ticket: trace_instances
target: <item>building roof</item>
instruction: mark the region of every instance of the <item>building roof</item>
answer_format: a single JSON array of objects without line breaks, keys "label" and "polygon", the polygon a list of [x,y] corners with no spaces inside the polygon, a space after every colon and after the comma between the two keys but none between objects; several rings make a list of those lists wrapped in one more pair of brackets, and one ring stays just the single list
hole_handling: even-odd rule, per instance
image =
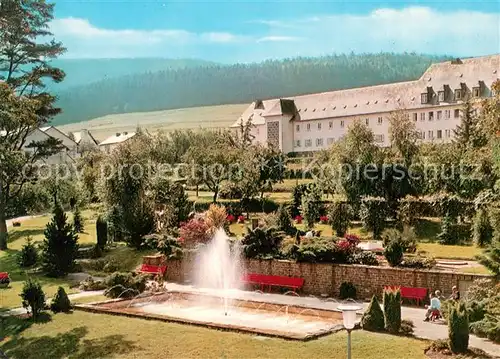
[{"label": "building roof", "polygon": [[253,102],[236,122],[233,126],[237,126],[243,121],[251,120],[254,125],[264,124],[266,117],[290,114],[294,111],[294,120],[314,120],[341,117],[366,115],[376,113],[390,112],[402,108],[410,109],[423,107],[420,95],[427,92],[430,87],[436,94],[448,85],[452,91],[465,83],[469,89],[478,86],[481,80],[488,89],[493,82],[499,78],[500,70],[500,54],[474,58],[448,61],[431,65],[419,79],[411,81],[364,87],[297,96],[283,99],[273,99]]},{"label": "building roof", "polygon": [[137,133],[133,132],[124,132],[122,133],[118,133],[114,135],[109,137],[100,143],[99,146],[106,145],[121,143],[133,137]]},{"label": "building roof", "polygon": [[74,139],[74,141],[78,144],[80,144],[80,142],[82,139],[82,133],[85,131],[89,137],[95,144],[99,144],[99,143],[94,137],[90,131],[86,130],[81,130],[82,131],[72,132]]}]

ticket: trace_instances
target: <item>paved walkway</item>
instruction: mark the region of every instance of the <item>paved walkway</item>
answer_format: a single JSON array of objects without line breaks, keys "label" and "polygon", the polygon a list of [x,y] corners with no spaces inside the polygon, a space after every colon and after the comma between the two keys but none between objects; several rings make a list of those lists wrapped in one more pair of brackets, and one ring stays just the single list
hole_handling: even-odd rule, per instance
[{"label": "paved walkway", "polygon": [[[68,295],[69,299],[72,300],[80,298],[88,297],[92,296],[103,295],[104,291],[100,290],[102,291],[90,291],[82,292],[71,294]],[[1,316],[22,315],[27,313],[27,309],[21,307],[19,308],[15,308],[5,312],[0,313],[0,317]],[[50,303],[50,299],[46,301]]]},{"label": "paved walkway", "polygon": [[[285,305],[297,305],[310,308],[333,310],[337,310],[342,301],[332,298],[318,298],[313,296],[303,297],[299,297],[293,292],[289,292],[289,295],[273,294],[267,293],[232,290],[225,292],[229,298],[234,298]],[[443,321],[429,322],[424,322],[426,310],[421,308],[410,307],[402,306],[402,318],[411,320],[415,324],[414,333],[415,337],[429,340],[448,339],[448,327]],[[486,339],[470,335],[469,345],[483,350],[489,354],[500,358],[500,345],[494,343]],[[201,292],[207,294],[221,295],[221,291],[210,289],[196,288],[189,285],[183,285],[172,283],[165,283],[165,289],[173,291],[196,292]],[[369,303],[365,302],[355,302],[362,308],[357,312],[360,314],[368,307]]]}]

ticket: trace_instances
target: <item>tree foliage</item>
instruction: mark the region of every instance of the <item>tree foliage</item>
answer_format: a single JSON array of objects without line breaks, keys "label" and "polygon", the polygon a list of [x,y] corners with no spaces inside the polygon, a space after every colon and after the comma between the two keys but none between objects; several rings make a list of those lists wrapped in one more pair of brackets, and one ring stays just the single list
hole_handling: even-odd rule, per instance
[{"label": "tree foliage", "polygon": [[45,292],[44,294],[41,284],[37,280],[29,278],[24,284],[21,292],[20,296],[22,300],[22,306],[27,309],[31,314],[33,319],[36,320],[45,307]]},{"label": "tree foliage", "polygon": [[330,224],[332,228],[335,232],[338,237],[343,237],[349,227],[350,223],[350,212],[348,206],[348,204],[342,201],[334,201],[330,206],[328,210],[328,219]]},{"label": "tree foliage", "polygon": [[401,326],[401,294],[399,289],[395,290],[390,289],[388,290],[384,290],[383,295],[384,319],[385,324],[385,328],[388,332],[393,333],[399,333]]},{"label": "tree foliage", "polygon": [[382,232],[386,226],[386,221],[387,213],[386,204],[385,200],[381,198],[364,197],[361,202],[360,217],[363,223],[365,229],[373,232],[373,239],[379,239]]},{"label": "tree foliage", "polygon": [[476,245],[480,247],[483,247],[490,244],[492,242],[493,234],[493,228],[490,222],[489,216],[487,210],[484,208],[479,208],[476,213],[473,224],[473,239]]},{"label": "tree foliage", "polygon": [[469,324],[468,315],[466,307],[464,303],[457,303],[451,307],[448,316],[448,327],[449,347],[453,353],[463,353],[467,352],[469,341]]},{"label": "tree foliage", "polygon": [[305,220],[306,226],[309,228],[313,228],[314,225],[319,218],[321,212],[322,206],[322,200],[321,196],[322,194],[319,188],[313,185],[308,192],[302,197],[302,205],[301,207],[303,216]]},{"label": "tree foliage", "polygon": [[361,320],[362,328],[369,331],[384,331],[384,314],[381,308],[378,300],[376,296],[374,295],[371,300],[370,304],[364,313]]},{"label": "tree foliage", "polygon": [[389,136],[392,148],[396,151],[399,158],[402,159],[404,165],[408,167],[412,165],[414,157],[418,154],[419,148],[417,143],[419,138],[419,134],[416,128],[415,122],[410,117],[408,113],[405,110],[401,109],[392,113],[389,117]]},{"label": "tree foliage", "polygon": [[68,222],[67,217],[60,205],[57,202],[54,207],[52,220],[47,225],[44,233],[45,237],[42,247],[42,266],[44,270],[49,276],[58,277],[63,276],[70,272],[74,267],[78,249],[78,237],[74,230],[73,226]]}]

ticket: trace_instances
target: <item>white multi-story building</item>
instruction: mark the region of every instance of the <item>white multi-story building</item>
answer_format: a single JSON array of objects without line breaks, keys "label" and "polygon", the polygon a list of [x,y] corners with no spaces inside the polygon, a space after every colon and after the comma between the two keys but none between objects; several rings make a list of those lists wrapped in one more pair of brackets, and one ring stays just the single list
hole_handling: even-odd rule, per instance
[{"label": "white multi-story building", "polygon": [[254,141],[264,144],[272,144],[286,153],[315,151],[326,148],[346,134],[349,124],[358,119],[367,125],[373,132],[377,143],[382,146],[389,146],[388,118],[395,110],[403,109],[414,122],[423,142],[448,142],[452,140],[456,128],[460,123],[460,111],[464,102],[469,99],[477,100],[492,96],[491,85],[499,79],[500,67],[500,54],[489,56],[466,59],[459,59],[431,65],[418,80],[298,96],[294,97],[254,101],[231,127],[236,128],[243,123],[251,122]]}]

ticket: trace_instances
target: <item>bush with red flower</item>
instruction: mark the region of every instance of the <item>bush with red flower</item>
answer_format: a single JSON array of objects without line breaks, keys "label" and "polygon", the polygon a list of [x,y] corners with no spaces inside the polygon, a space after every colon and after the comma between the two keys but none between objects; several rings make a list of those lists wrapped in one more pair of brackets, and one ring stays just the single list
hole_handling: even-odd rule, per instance
[{"label": "bush with red flower", "polygon": [[197,218],[193,218],[187,222],[182,224],[179,230],[179,237],[182,238],[182,242],[185,246],[190,247],[194,246],[199,243],[205,243],[210,240],[209,227],[206,222],[202,219]]},{"label": "bush with red flower", "polygon": [[230,214],[226,217],[227,222],[231,224],[235,222],[236,219],[234,215]]},{"label": "bush with red flower", "polygon": [[245,223],[245,216],[241,215],[239,216],[238,217],[238,223],[242,224]]},{"label": "bush with red flower", "polygon": [[328,222],[328,216],[320,216],[320,222],[323,224],[327,224]]},{"label": "bush with red flower", "polygon": [[357,247],[361,241],[359,237],[357,235],[351,234],[345,234],[344,239],[348,241],[352,246]]},{"label": "bush with red flower", "polygon": [[301,224],[303,220],[303,217],[301,215],[297,215],[295,218],[295,222],[298,224]]}]

